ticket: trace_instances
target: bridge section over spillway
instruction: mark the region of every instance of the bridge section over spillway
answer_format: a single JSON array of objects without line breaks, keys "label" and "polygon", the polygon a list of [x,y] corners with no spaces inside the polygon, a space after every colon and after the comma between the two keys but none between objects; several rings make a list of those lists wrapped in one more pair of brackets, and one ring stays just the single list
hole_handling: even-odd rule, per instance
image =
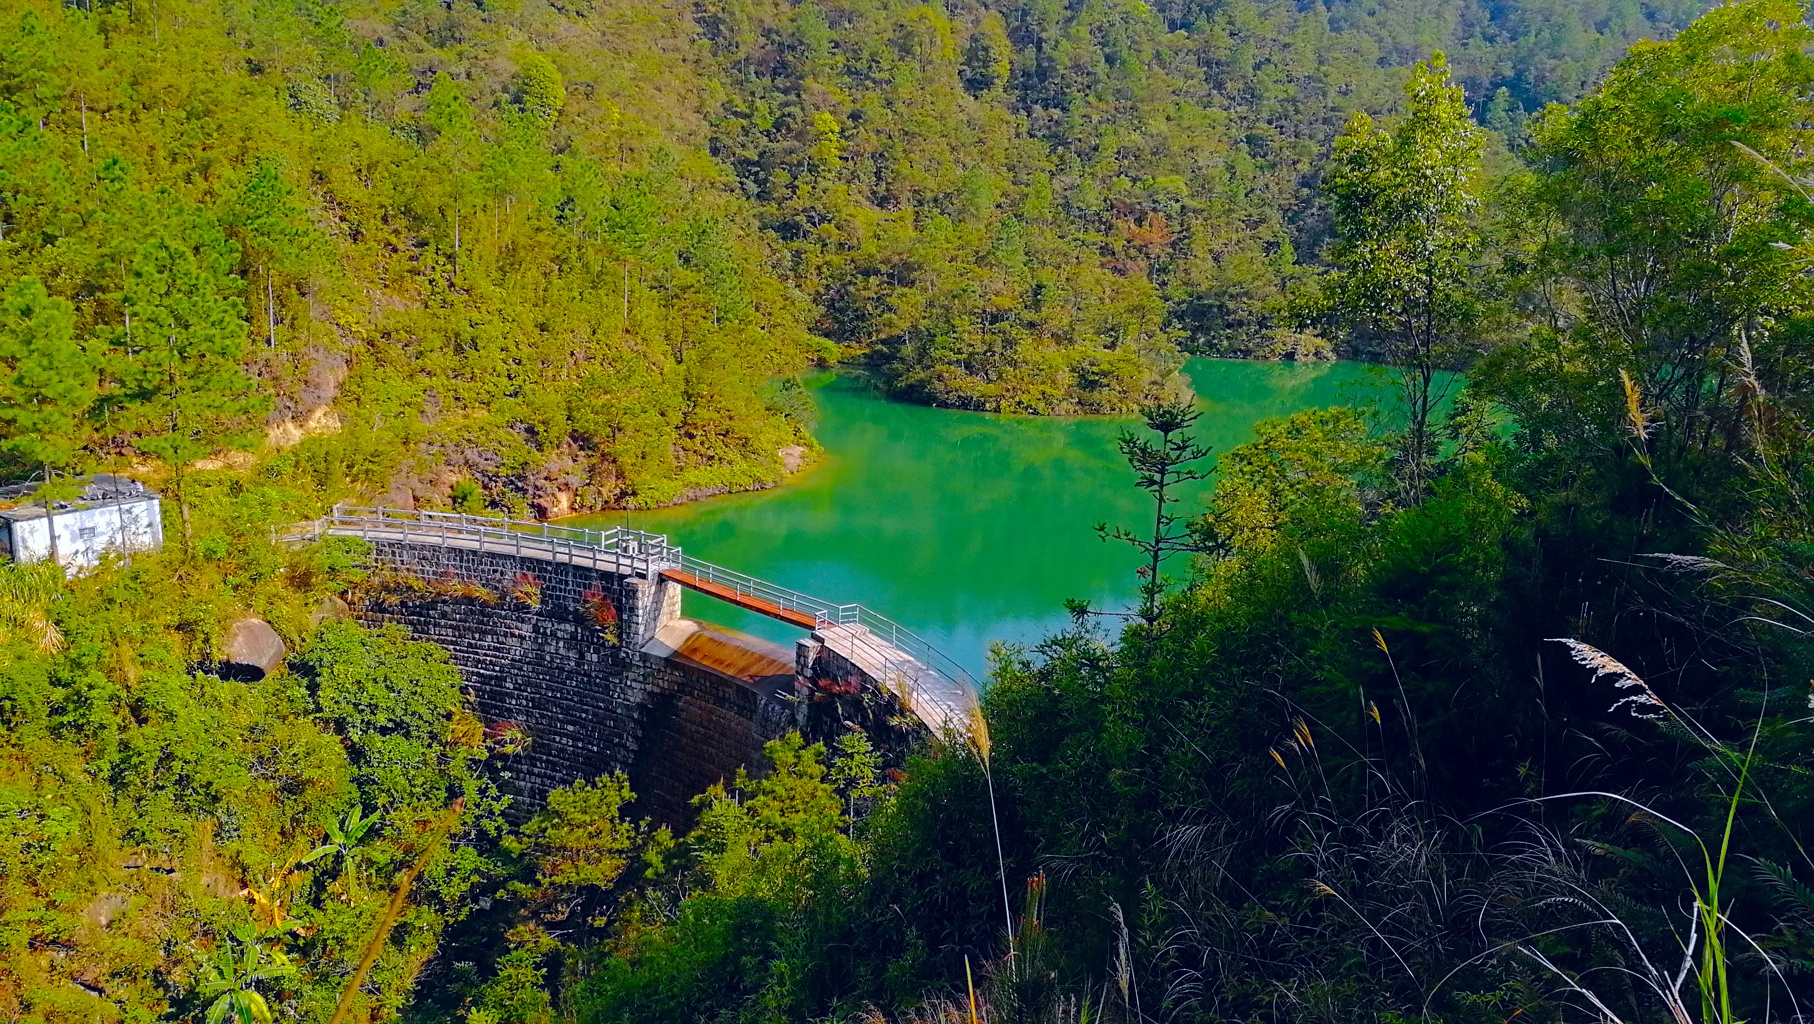
[{"label": "bridge section over spillway", "polygon": [[[292,531],[292,540],[354,536],[369,543],[376,574],[355,600],[355,613],[367,622],[398,625],[449,650],[492,731],[519,730],[529,738],[528,750],[510,765],[512,788],[534,801],[565,782],[614,770],[628,770],[645,812],[673,822],[685,817],[688,798],[742,766],[756,767],[762,743],[794,728],[826,741],[853,727],[865,729],[882,747],[906,745],[917,734],[967,740],[974,719],[975,687],[968,673],[913,633],[860,605],[829,602],[689,556],[662,535],[621,528],[590,530],[456,514],[344,507]],[[804,634],[792,650],[679,615],[683,587],[797,626]]]}]

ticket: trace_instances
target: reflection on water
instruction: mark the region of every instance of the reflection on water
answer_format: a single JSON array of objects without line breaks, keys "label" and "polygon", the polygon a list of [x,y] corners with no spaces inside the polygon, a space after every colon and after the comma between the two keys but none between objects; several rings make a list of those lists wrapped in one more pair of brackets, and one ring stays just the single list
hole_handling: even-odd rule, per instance
[{"label": "reflection on water", "polygon": [[[815,391],[822,415],[817,435],[827,452],[824,462],[777,490],[716,498],[667,510],[574,517],[571,525],[628,525],[668,534],[694,556],[832,601],[862,603],[911,629],[981,676],[991,642],[1031,643],[1065,624],[1064,598],[1084,598],[1104,609],[1127,609],[1135,601],[1137,552],[1099,539],[1092,528],[1099,520],[1134,525],[1151,522],[1151,501],[1132,487],[1132,475],[1114,447],[1117,434],[1135,421],[1115,418],[1062,419],[968,413],[885,401],[854,380],[831,377]],[[1187,367],[1204,413],[1194,433],[1218,453],[1251,438],[1255,421],[1313,407],[1371,402],[1381,392],[1378,372],[1354,363],[1306,365],[1192,359]],[[801,635],[793,628],[688,592],[685,613],[787,643]],[[1187,510],[1200,502],[1208,483],[1185,492]]]}]

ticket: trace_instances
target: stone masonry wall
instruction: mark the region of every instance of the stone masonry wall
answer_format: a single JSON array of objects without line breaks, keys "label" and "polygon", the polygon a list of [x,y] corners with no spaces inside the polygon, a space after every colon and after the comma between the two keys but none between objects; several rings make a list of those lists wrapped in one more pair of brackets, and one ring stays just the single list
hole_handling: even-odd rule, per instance
[{"label": "stone masonry wall", "polygon": [[887,764],[899,764],[909,752],[932,738],[928,728],[904,708],[899,696],[875,684],[860,667],[816,639],[805,639],[796,645],[796,688],[801,706],[796,718],[804,738],[832,746],[843,732],[853,729],[864,731]]},{"label": "stone masonry wall", "polygon": [[[774,695],[701,669],[639,652],[643,643],[679,612],[679,586],[584,567],[437,546],[376,542],[376,559],[392,576],[355,610],[362,621],[400,625],[417,638],[441,645],[461,671],[479,713],[492,727],[514,724],[531,738],[527,751],[510,759],[505,787],[522,800],[524,813],[543,801],[550,789],[612,771],[628,771],[638,800],[634,813],[677,825],[691,819],[690,797],[742,767],[758,768],[762,744],[791,728],[792,710]],[[596,611],[607,600],[618,621],[601,625]]]},{"label": "stone masonry wall", "polygon": [[664,809],[662,820],[678,823],[692,820],[691,799],[719,780],[730,783],[738,766],[746,767],[754,773],[765,767],[762,746],[794,728],[792,711],[774,692],[664,659],[650,659],[659,662],[652,676],[646,723],[631,776],[643,807]]}]

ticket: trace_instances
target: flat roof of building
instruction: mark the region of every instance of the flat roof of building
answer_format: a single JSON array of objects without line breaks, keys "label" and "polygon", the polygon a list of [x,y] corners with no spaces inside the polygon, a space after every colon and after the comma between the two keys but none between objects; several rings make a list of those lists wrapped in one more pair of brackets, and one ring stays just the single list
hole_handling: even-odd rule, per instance
[{"label": "flat roof of building", "polygon": [[97,473],[83,481],[84,487],[79,497],[51,502],[48,510],[43,503],[32,504],[33,497],[43,483],[35,480],[0,486],[0,518],[14,521],[31,519],[83,509],[108,507],[156,499],[158,495],[138,481],[113,474]]}]

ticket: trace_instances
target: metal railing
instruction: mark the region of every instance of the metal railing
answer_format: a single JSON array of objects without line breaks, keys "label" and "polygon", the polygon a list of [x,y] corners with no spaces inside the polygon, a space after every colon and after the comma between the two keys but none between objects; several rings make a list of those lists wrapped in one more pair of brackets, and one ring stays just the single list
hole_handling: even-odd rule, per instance
[{"label": "metal railing", "polygon": [[371,507],[338,506],[325,517],[293,527],[287,536],[292,539],[314,539],[327,535],[400,540],[405,543],[423,542],[565,562],[627,574],[648,575],[679,564],[682,551],[663,535],[618,527],[600,531],[464,514]]},{"label": "metal railing", "polygon": [[[911,634],[897,628],[893,641],[865,626],[850,623],[834,630],[826,628],[837,624],[821,621],[817,635],[833,652],[865,669],[881,686],[894,692],[908,708],[937,733],[955,733],[965,737],[973,730],[972,713],[977,703],[975,686],[968,672]],[[956,684],[951,688],[938,686],[941,679]],[[907,649],[908,642],[922,648],[916,653]]]},{"label": "metal railing", "polygon": [[[836,635],[865,650],[896,682],[919,688],[921,676],[930,672],[946,678],[974,696],[977,687],[969,672],[929,643],[897,623],[858,603],[833,603],[683,554],[678,568],[700,580],[731,590],[736,594],[768,602],[785,610],[813,616],[818,631],[833,626],[849,627]],[[949,718],[960,723],[968,716],[921,689],[917,694],[918,700],[937,700]]]},{"label": "metal railing", "polygon": [[337,505],[327,516],[292,528],[285,536],[293,540],[313,540],[328,535],[427,543],[573,564],[630,575],[652,577],[667,569],[678,570],[706,582],[814,619],[816,630],[842,626],[831,635],[868,655],[890,678],[880,681],[902,690],[902,696],[937,707],[947,727],[967,732],[969,711],[930,691],[921,677],[929,673],[953,682],[973,705],[978,688],[967,670],[914,633],[863,605],[833,603],[687,555],[664,535],[621,527],[596,530],[465,514]]},{"label": "metal railing", "polygon": [[836,642],[850,645],[851,651],[836,651],[848,659],[860,649],[883,676],[878,682],[892,689],[927,720],[926,710],[935,710],[942,722],[928,724],[964,732],[970,729],[968,708],[960,708],[933,692],[924,676],[942,677],[960,687],[972,705],[977,688],[968,671],[911,631],[858,603],[836,604],[683,554],[678,568],[697,579],[730,590],[740,596],[758,599],[784,610],[813,616],[816,632],[832,627],[845,627],[820,639],[836,638]]},{"label": "metal railing", "polygon": [[731,591],[740,596],[770,603],[784,610],[812,617],[817,621],[824,621],[828,613],[839,607],[811,596],[706,561],[682,554],[675,568],[702,581]]}]

